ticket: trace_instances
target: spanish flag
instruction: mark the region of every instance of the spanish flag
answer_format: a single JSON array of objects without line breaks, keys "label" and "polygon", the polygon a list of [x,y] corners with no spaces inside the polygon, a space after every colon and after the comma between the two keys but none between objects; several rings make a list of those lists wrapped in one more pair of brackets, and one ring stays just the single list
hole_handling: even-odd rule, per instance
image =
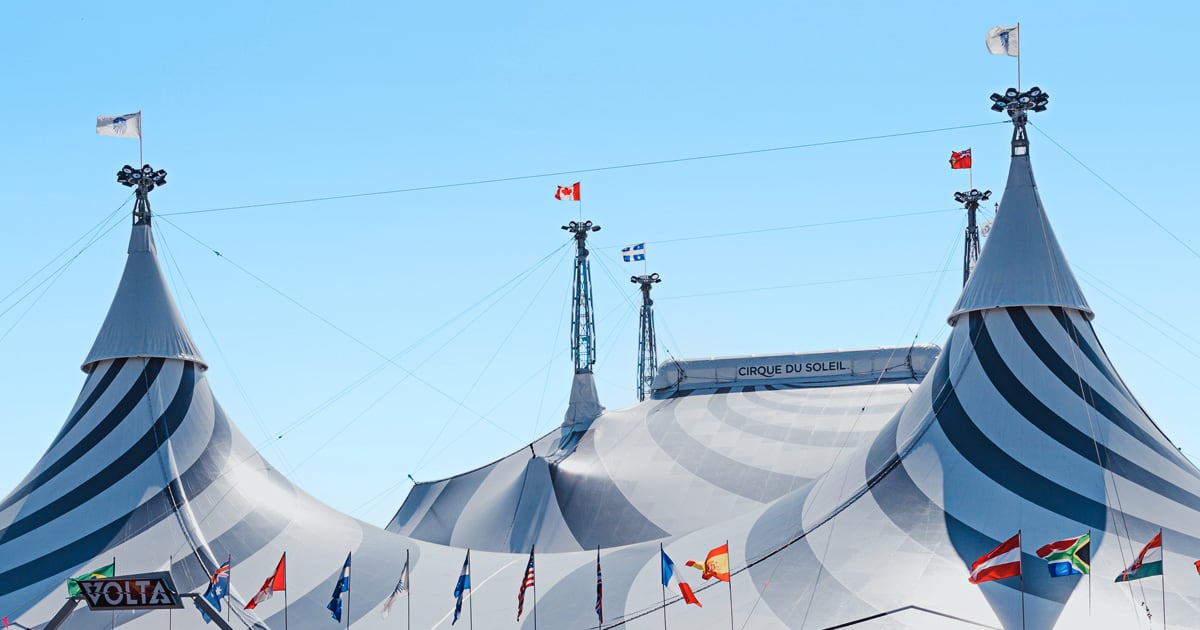
[{"label": "spanish flag", "polygon": [[713,549],[709,552],[703,565],[690,559],[686,564],[703,572],[702,579],[707,580],[714,577],[721,581],[730,582],[728,546],[728,542],[718,547]]}]

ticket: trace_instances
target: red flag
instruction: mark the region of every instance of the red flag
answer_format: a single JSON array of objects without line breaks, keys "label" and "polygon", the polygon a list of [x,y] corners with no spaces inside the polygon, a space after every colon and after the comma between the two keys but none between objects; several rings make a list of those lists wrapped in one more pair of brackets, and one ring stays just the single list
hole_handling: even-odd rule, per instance
[{"label": "red flag", "polygon": [[576,182],[569,186],[558,186],[555,195],[555,199],[561,200],[580,201],[580,182]]},{"label": "red flag", "polygon": [[969,581],[974,584],[1021,575],[1021,560],[1020,531],[1018,533],[975,561],[972,566]]},{"label": "red flag", "polygon": [[959,152],[953,150],[949,162],[952,169],[968,169],[972,167],[971,149],[969,148]]},{"label": "red flag", "polygon": [[267,578],[257,594],[249,601],[245,607],[246,610],[254,609],[258,604],[271,598],[275,591],[282,591],[286,590],[286,570],[285,566],[286,556],[286,551],[282,556],[273,575]]},{"label": "red flag", "polygon": [[3,616],[3,621],[4,629],[7,630],[9,627],[9,621],[7,616],[5,616],[4,618]]}]

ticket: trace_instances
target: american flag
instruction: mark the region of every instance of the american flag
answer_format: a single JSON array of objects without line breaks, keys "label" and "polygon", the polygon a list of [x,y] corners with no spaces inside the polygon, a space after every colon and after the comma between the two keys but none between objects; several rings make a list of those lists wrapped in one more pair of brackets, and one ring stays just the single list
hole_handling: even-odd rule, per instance
[{"label": "american flag", "polygon": [[600,558],[600,551],[598,546],[597,552],[596,575],[596,601],[595,608],[598,618],[599,623],[603,625],[603,599],[602,578]]},{"label": "american flag", "polygon": [[531,546],[531,551],[524,577],[518,595],[518,604],[517,621],[520,621],[523,610],[525,593],[527,588],[534,587],[535,581],[534,548]]}]

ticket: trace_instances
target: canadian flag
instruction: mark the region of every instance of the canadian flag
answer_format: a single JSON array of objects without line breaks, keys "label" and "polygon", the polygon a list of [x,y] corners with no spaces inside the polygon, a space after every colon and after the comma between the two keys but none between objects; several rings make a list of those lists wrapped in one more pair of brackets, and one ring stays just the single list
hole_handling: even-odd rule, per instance
[{"label": "canadian flag", "polygon": [[245,609],[250,610],[255,609],[257,605],[271,598],[275,591],[286,591],[286,551],[281,557],[274,573],[266,579],[264,583],[258,592],[246,605]]},{"label": "canadian flag", "polygon": [[555,195],[555,199],[561,200],[580,201],[580,182],[576,182],[569,186],[558,186]]}]

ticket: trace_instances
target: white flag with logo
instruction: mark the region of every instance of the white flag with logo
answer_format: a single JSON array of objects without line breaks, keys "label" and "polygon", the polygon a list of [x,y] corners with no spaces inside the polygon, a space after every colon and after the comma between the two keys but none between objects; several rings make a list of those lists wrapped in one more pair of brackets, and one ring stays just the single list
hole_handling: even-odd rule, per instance
[{"label": "white flag with logo", "polygon": [[991,54],[998,55],[1019,56],[1019,27],[1015,26],[998,26],[990,29],[987,34],[986,40],[987,48]]},{"label": "white flag with logo", "polygon": [[120,137],[141,138],[141,111],[123,115],[98,117],[96,123],[96,133],[100,135]]}]

